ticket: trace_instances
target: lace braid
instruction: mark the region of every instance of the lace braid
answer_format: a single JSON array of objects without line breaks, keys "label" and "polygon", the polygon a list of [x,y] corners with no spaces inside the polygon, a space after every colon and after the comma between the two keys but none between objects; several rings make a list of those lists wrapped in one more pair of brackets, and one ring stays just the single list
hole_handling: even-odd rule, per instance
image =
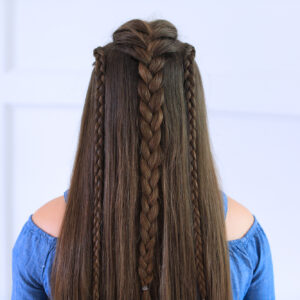
[{"label": "lace braid", "polygon": [[193,208],[193,215],[195,246],[195,253],[196,265],[198,272],[197,276],[197,280],[201,295],[203,300],[205,300],[206,296],[206,287],[204,271],[203,258],[203,244],[202,240],[199,207],[198,199],[199,199],[198,173],[197,162],[196,137],[196,122],[195,99],[194,95],[195,93],[195,89],[194,74],[193,63],[195,55],[195,51],[194,47],[186,43],[186,50],[184,60],[184,77],[185,95],[188,106],[189,135],[190,153],[191,187],[191,196]]},{"label": "lace braid", "polygon": [[133,20],[122,26],[114,34],[114,44],[121,46],[120,50],[133,56],[138,60],[138,69],[139,79],[138,84],[139,110],[140,115],[139,124],[141,134],[140,157],[140,173],[141,197],[140,230],[141,239],[139,247],[138,273],[140,278],[142,289],[142,300],[151,300],[150,286],[154,276],[154,251],[156,242],[158,227],[159,202],[158,201],[159,194],[160,166],[162,161],[161,138],[161,126],[163,119],[163,115],[162,106],[164,102],[163,73],[163,68],[165,64],[165,59],[163,54],[167,52],[175,52],[174,40],[177,36],[177,32],[171,24],[167,22],[164,23],[166,30],[162,32],[155,22],[150,23]]},{"label": "lace braid", "polygon": [[105,70],[104,72],[105,62],[104,51],[102,47],[99,47],[94,50],[94,55],[96,59],[95,63],[95,78],[94,99],[96,99],[95,104],[95,138],[94,145],[95,143],[94,154],[95,155],[94,162],[94,193],[93,238],[93,286],[92,284],[93,292],[93,300],[99,300],[100,274],[100,258],[101,260],[100,251],[100,225],[101,218],[102,202],[104,175],[104,108]]}]

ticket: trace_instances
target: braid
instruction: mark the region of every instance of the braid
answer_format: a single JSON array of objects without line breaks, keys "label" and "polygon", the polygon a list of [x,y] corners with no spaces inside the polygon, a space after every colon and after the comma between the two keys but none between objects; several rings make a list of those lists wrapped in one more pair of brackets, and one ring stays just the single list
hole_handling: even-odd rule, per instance
[{"label": "braid", "polygon": [[93,300],[99,300],[100,264],[100,231],[101,201],[103,192],[104,172],[104,122],[104,96],[105,82],[104,84],[105,75],[104,71],[105,65],[104,51],[102,47],[99,47],[94,50],[94,55],[96,59],[95,66],[95,80],[94,99],[96,99],[95,104],[95,139],[94,143],[95,145],[94,152],[95,157],[94,162],[94,193],[93,238],[93,286],[92,284],[93,292]]},{"label": "braid", "polygon": [[150,287],[154,277],[154,252],[158,229],[158,222],[159,204],[158,200],[159,194],[160,167],[162,160],[161,137],[161,126],[163,119],[163,115],[162,106],[164,102],[163,75],[163,68],[165,64],[165,59],[163,54],[177,51],[175,45],[177,35],[177,31],[172,24],[166,21],[158,22],[154,21],[150,23],[138,20],[133,20],[126,23],[113,33],[115,46],[138,60],[138,70],[139,78],[138,83],[139,111],[140,115],[139,124],[141,134],[140,157],[139,163],[140,165],[141,204],[140,221],[140,232],[141,238],[139,246],[138,273],[140,278],[142,290],[142,300],[151,300]]},{"label": "braid", "polygon": [[195,246],[196,265],[198,272],[197,276],[197,280],[201,295],[203,300],[206,298],[206,288],[204,271],[203,258],[203,244],[201,232],[200,222],[199,201],[198,203],[199,195],[197,159],[196,136],[196,122],[195,115],[196,117],[195,104],[195,88],[194,75],[193,62],[195,55],[195,51],[194,47],[186,43],[186,51],[184,59],[184,77],[185,95],[188,106],[189,135],[190,153],[191,187],[191,194],[193,209],[193,214]]},{"label": "braid", "polygon": [[[163,118],[162,105],[164,101],[164,92],[162,86],[162,75],[164,63],[164,59],[160,57],[153,58],[146,64],[140,61],[138,67],[140,78],[138,85],[138,93],[140,100],[139,110],[140,114],[141,146],[141,153],[140,162],[142,198],[142,209],[140,214],[141,234],[141,240],[139,248],[140,253],[139,262],[139,274],[144,293],[142,299],[151,299],[150,296],[149,286],[153,279],[153,268],[154,250],[156,239],[157,229],[158,231],[157,219],[159,211],[158,194],[159,193],[158,184],[160,177],[161,149],[160,145],[161,139],[161,125]],[[151,54],[151,48],[154,42],[150,42],[147,49]]]}]

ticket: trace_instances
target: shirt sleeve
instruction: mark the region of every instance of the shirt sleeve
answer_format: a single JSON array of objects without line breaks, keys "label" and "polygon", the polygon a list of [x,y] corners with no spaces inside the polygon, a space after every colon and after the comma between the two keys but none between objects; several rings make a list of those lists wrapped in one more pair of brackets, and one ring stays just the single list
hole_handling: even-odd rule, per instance
[{"label": "shirt sleeve", "polygon": [[33,300],[31,299],[40,300],[48,300],[47,296],[43,288],[43,283],[42,279],[45,262],[47,257],[48,251],[51,246],[45,237],[37,231],[31,229],[29,219],[24,225],[16,240],[12,250],[12,289],[11,300]]},{"label": "shirt sleeve", "polygon": [[251,282],[246,294],[243,300],[275,300],[274,279],[273,267],[272,256],[269,242],[267,237],[263,229],[258,222],[258,234],[254,235],[252,239],[249,240],[247,246],[247,250],[252,266],[253,274]]}]

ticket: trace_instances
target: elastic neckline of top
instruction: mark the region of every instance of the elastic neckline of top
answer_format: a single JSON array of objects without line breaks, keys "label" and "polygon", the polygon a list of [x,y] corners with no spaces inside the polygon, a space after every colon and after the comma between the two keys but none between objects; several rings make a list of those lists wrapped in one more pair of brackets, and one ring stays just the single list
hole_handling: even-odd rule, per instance
[{"label": "elastic neckline of top", "polygon": [[[251,237],[255,234],[258,229],[259,225],[257,219],[255,215],[253,215],[254,219],[254,221],[252,225],[243,237],[238,239],[227,241],[227,244],[231,247],[233,247],[237,245],[246,244]],[[28,219],[27,225],[30,230],[35,232],[39,233],[45,237],[53,241],[57,241],[57,237],[55,237],[46,232],[35,224],[32,219],[32,215],[34,214],[31,214]]]},{"label": "elastic neckline of top", "polygon": [[238,239],[232,240],[227,241],[228,245],[230,246],[234,246],[242,244],[246,244],[253,235],[257,232],[258,228],[258,222],[256,217],[253,213],[254,220],[253,223],[249,229],[244,236]]}]

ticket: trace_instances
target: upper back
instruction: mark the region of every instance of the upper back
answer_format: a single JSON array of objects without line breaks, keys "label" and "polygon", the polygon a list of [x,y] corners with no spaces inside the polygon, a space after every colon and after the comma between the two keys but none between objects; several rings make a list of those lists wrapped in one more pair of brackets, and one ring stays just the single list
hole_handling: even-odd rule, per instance
[{"label": "upper back", "polygon": [[[263,229],[260,225],[255,216],[250,213],[248,209],[230,197],[223,194],[226,232],[228,244],[230,267],[230,273],[233,295],[233,299],[275,299],[272,258],[268,239]],[[31,215],[23,227],[17,239],[13,248],[13,299],[20,299],[19,295],[27,295],[27,299],[39,299],[43,293],[43,299],[47,297],[51,298],[51,287],[50,283],[52,264],[55,258],[57,237],[59,237],[61,225],[65,214],[67,193],[65,191],[65,196],[58,197],[48,202]],[[32,287],[37,282],[39,282],[39,287],[33,290]]]}]

